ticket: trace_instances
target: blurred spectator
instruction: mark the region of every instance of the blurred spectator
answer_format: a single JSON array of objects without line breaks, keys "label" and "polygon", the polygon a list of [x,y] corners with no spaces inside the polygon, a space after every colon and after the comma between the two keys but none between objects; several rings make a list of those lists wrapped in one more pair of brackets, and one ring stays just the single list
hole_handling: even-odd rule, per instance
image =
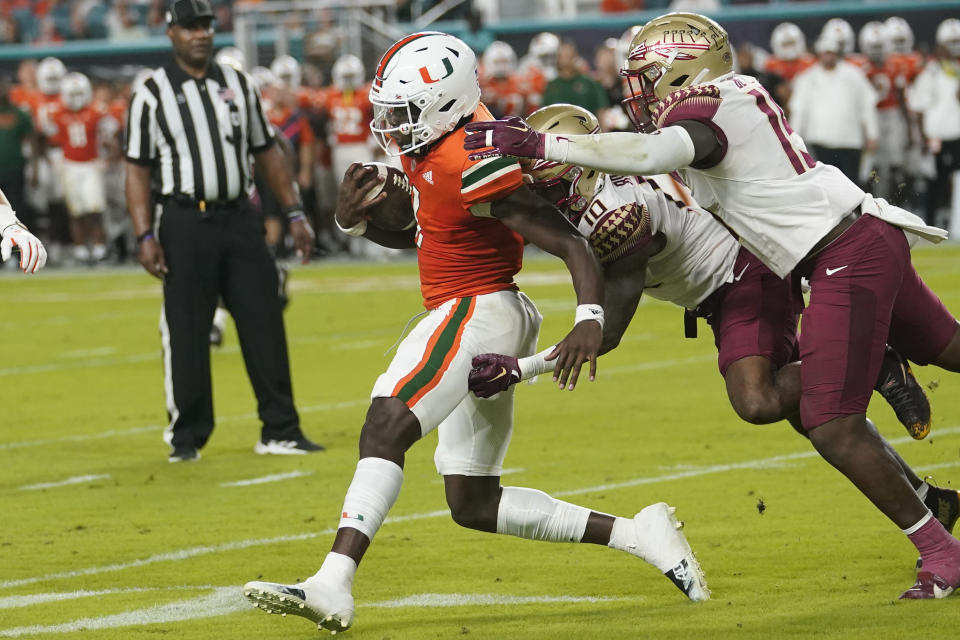
[{"label": "blurred spectator", "polygon": [[611,105],[606,93],[601,85],[588,75],[582,71],[578,63],[578,51],[576,45],[571,41],[563,41],[560,46],[557,55],[557,77],[547,83],[543,98],[543,105],[562,103],[574,104],[597,114]]},{"label": "blurred spectator", "polygon": [[645,9],[645,0],[601,0],[601,10],[605,13],[617,13],[631,11],[637,11]]},{"label": "blurred spectator", "polygon": [[65,37],[58,31],[56,23],[51,16],[45,16],[39,22],[38,31],[37,36],[33,39],[34,44],[53,44],[63,42]]},{"label": "blurred spectator", "polygon": [[877,94],[864,73],[856,67],[840,59],[843,43],[831,33],[825,33],[817,42],[818,63],[796,77],[790,102],[791,124],[811,147],[811,151],[817,160],[836,166],[852,181],[861,185],[860,166],[862,152],[875,152],[878,137]]},{"label": "blurred spectator", "polygon": [[14,44],[20,42],[20,31],[17,22],[10,15],[2,15],[0,18],[0,44]]},{"label": "blurred spectator", "polygon": [[606,94],[610,108],[597,115],[601,122],[601,126],[604,131],[623,131],[632,130],[629,120],[621,106],[624,87],[623,78],[618,74],[623,61],[619,59],[616,39],[610,39],[607,43],[596,49],[594,57],[594,78],[603,89]]},{"label": "blurred spectator", "polygon": [[304,38],[304,52],[306,61],[326,72],[330,70],[336,58],[341,47],[343,36],[334,23],[332,16],[328,10],[323,10],[318,12],[319,21],[316,29]]},{"label": "blurred spectator", "polygon": [[128,0],[115,0],[113,7],[106,17],[106,22],[109,36],[111,40],[129,41],[147,38],[149,34],[145,26],[139,22],[139,17],[135,10],[131,8]]},{"label": "blurred spectator", "polygon": [[920,114],[922,133],[928,149],[935,155],[936,177],[928,183],[925,217],[928,223],[934,223],[942,211],[946,218],[948,210],[952,208],[950,231],[954,236],[960,233],[960,20],[948,19],[942,22],[937,31],[937,56],[928,62],[908,94],[909,104],[912,110]]},{"label": "blurred spectator", "polygon": [[166,27],[166,21],[165,17],[167,4],[166,0],[150,0],[147,11],[146,18],[146,26],[151,32],[158,33],[164,31]]},{"label": "blurred spectator", "polygon": [[[37,139],[30,114],[16,106],[11,100],[10,93],[11,86],[3,80],[0,84],[0,183],[9,202],[20,218],[29,227],[33,222],[33,216],[29,214],[25,196],[25,174],[26,160],[23,153],[24,144],[28,142],[31,150],[31,162],[35,163],[39,155]],[[37,176],[36,167],[30,175]]]},{"label": "blurred spectator", "polygon": [[782,85],[786,84],[785,79],[774,73],[757,68],[755,61],[755,46],[750,43],[746,43],[736,49],[736,61],[741,74],[755,77],[768,92],[775,97],[783,95],[785,92],[789,98],[789,90],[784,91]]}]

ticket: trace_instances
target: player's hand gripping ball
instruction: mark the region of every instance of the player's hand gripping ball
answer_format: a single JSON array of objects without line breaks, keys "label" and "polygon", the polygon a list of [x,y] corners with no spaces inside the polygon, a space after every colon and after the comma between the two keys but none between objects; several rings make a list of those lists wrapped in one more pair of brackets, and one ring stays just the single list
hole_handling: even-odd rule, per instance
[{"label": "player's hand gripping ball", "polygon": [[370,189],[363,199],[368,201],[374,199],[384,191],[388,194],[384,200],[366,212],[370,223],[386,231],[404,231],[410,229],[416,224],[411,199],[411,186],[405,174],[394,167],[381,162],[366,162],[363,166],[376,168],[378,173],[383,180]]}]

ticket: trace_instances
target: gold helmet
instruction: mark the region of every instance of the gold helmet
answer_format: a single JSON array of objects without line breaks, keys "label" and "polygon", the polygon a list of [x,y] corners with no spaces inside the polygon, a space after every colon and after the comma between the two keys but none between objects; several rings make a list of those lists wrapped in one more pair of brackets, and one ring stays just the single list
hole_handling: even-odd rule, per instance
[{"label": "gold helmet", "polygon": [[628,85],[627,96],[622,102],[637,131],[647,131],[650,127],[649,107],[675,91],[717,78],[733,71],[733,58],[727,32],[713,20],[697,13],[668,13],[650,21],[633,38],[621,75],[627,78]]},{"label": "gold helmet", "polygon": [[[580,214],[593,197],[600,173],[592,169],[583,169],[575,165],[545,160],[533,160],[532,164],[524,166],[524,171],[533,181],[531,187],[538,191],[543,191],[564,181],[570,184],[567,194],[556,202],[556,206],[566,213]],[[531,128],[542,133],[566,135],[580,135],[598,133],[600,129],[599,121],[593,113],[581,107],[569,104],[554,104],[541,108],[529,115],[526,119]]]}]

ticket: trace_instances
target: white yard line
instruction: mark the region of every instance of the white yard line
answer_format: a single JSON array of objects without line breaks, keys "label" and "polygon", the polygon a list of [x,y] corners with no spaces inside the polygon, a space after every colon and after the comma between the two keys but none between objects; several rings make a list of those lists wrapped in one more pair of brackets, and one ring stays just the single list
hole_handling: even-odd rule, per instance
[{"label": "white yard line", "polygon": [[224,482],[219,485],[222,487],[241,487],[257,485],[281,481],[291,479],[311,476],[315,472],[297,471],[291,471],[293,472],[275,474],[244,480]]},{"label": "white yard line", "polygon": [[110,474],[98,474],[94,475],[84,475],[71,477],[57,482],[51,482],[28,485],[19,487],[20,490],[41,490],[85,483],[90,481],[106,479],[111,477]]},{"label": "white yard line", "polygon": [[[332,528],[319,531],[257,539],[250,539],[216,545],[193,547],[154,555],[134,561],[104,565],[17,579],[0,581],[0,589],[55,580],[113,572],[170,561],[180,561],[203,555],[233,551],[248,548],[308,540],[334,534],[337,530]],[[746,469],[759,469],[779,466],[788,461],[813,458],[819,456],[813,449],[804,451],[733,463],[713,465],[663,475],[637,478],[621,482],[566,490],[552,491],[551,496],[566,496],[605,491]],[[385,524],[407,522],[449,516],[448,509],[428,512],[386,518]],[[946,428],[937,429],[936,434],[940,436],[960,434],[960,425]],[[900,444],[913,441],[909,436],[890,440],[891,444]]]},{"label": "white yard line", "polygon": [[[108,629],[122,627],[185,621],[221,616],[243,611],[253,611],[252,607],[242,596],[239,586],[214,587],[212,592],[196,598],[182,600],[162,605],[100,617],[90,617],[53,625],[32,625],[0,630],[0,637],[18,637],[26,635],[62,633]],[[423,593],[397,599],[360,604],[360,608],[426,608],[476,606],[514,606],[534,604],[570,604],[585,603],[594,604],[644,599],[640,597],[627,598],[621,597],[562,596],[543,595],[535,596],[516,596],[504,594]],[[49,599],[30,602],[22,605],[83,597],[111,595],[122,593],[149,591],[149,589],[127,589],[78,592],[63,594],[42,594]]]},{"label": "white yard line", "polygon": [[53,602],[127,593],[134,593],[164,591],[214,589],[212,585],[203,585],[189,586],[185,585],[177,587],[135,587],[95,590],[87,590],[83,589],[71,592],[59,592],[32,594],[28,595],[0,597],[0,609],[6,609],[24,607]]}]

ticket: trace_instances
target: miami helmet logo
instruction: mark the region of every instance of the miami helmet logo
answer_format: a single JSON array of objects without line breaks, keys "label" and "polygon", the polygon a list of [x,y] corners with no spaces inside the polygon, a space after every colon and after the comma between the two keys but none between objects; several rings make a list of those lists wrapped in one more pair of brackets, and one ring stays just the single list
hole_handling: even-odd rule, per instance
[{"label": "miami helmet logo", "polygon": [[432,78],[430,70],[427,66],[420,67],[419,72],[423,81],[428,84],[437,82],[448,77],[454,72],[453,66],[448,57],[443,57],[442,62],[446,74],[439,78]]},{"label": "miami helmet logo", "polygon": [[631,50],[628,57],[629,60],[646,60],[647,53],[652,53],[664,58],[670,58],[673,53],[673,59],[678,61],[693,60],[696,56],[680,51],[683,49],[699,51],[706,51],[712,46],[708,43],[695,43],[663,42],[658,40],[657,42],[649,45],[644,41]]}]

